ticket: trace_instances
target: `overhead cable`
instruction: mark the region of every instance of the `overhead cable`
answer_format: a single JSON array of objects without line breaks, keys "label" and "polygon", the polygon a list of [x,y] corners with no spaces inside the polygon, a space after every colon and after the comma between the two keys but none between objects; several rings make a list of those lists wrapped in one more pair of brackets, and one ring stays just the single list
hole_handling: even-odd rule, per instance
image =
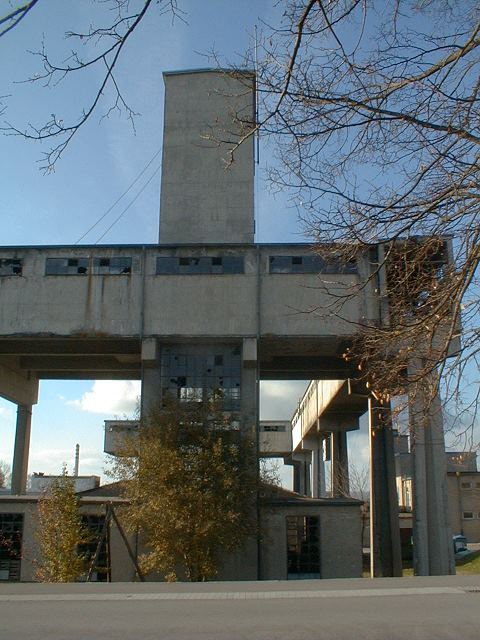
[{"label": "overhead cable", "polygon": [[122,194],[107,210],[74,244],[78,244],[84,238],[105,218],[124,197],[138,181],[162,151],[162,148],[157,150],[157,151],[129,186]]},{"label": "overhead cable", "polygon": [[148,185],[156,175],[160,169],[162,165],[158,165],[153,173],[134,198],[125,208],[113,222],[96,241],[95,244],[98,244],[113,227],[122,217],[126,212],[136,201],[143,192]]}]

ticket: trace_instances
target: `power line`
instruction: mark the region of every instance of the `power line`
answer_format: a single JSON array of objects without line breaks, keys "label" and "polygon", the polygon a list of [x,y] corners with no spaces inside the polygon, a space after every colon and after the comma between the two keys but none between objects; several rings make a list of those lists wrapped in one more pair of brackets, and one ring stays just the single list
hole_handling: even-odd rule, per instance
[{"label": "power line", "polygon": [[104,232],[96,241],[95,244],[98,244],[104,237],[122,217],[126,212],[136,201],[145,189],[156,175],[160,169],[161,165],[158,165],[153,173],[134,198],[125,208],[120,214]]},{"label": "power line", "polygon": [[[81,237],[74,243],[77,244],[84,238],[109,214],[120,201],[131,189],[138,181],[161,152],[162,148],[160,147],[147,164],[136,177],[132,183],[129,186],[122,194],[107,210]],[[156,172],[158,171],[158,167]]]}]

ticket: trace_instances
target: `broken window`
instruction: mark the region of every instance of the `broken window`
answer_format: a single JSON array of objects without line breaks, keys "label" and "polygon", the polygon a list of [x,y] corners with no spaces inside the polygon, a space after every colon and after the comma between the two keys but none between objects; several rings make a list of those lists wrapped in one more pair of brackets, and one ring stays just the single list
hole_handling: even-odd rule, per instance
[{"label": "broken window", "polygon": [[357,273],[356,263],[353,261],[346,262],[339,259],[332,258],[327,260],[316,255],[297,255],[293,256],[269,256],[269,269],[270,273],[274,273],[331,274],[346,274]]},{"label": "broken window", "polygon": [[100,275],[124,275],[132,273],[132,257],[101,257],[93,259],[94,273]]},{"label": "broken window", "polygon": [[[98,545],[103,533],[105,525],[105,515],[82,514],[82,523],[86,526],[91,537],[90,541],[86,543],[78,545],[78,551],[85,557],[87,569],[96,555]],[[91,578],[92,581],[105,582],[108,580],[108,555],[109,531],[107,530],[106,534],[103,538],[95,564]]]},{"label": "broken window", "polygon": [[243,256],[221,256],[209,257],[205,256],[195,257],[163,257],[157,257],[156,270],[156,275],[188,275],[211,274],[239,274],[244,273],[244,260]]},{"label": "broken window", "polygon": [[23,525],[24,515],[17,513],[0,513],[0,581],[20,581],[20,568],[22,548]]},{"label": "broken window", "polygon": [[46,258],[46,275],[85,275],[88,273],[89,265],[89,259],[84,257],[80,258]]},{"label": "broken window", "polygon": [[316,516],[286,516],[287,540],[287,550],[288,578],[292,579],[305,578],[320,578],[320,572],[319,527],[319,518]]},{"label": "broken window", "polygon": [[161,363],[162,388],[164,392],[172,394],[183,402],[196,401],[202,401],[206,399],[217,399],[225,411],[239,411],[241,394],[241,350],[235,345],[216,345],[173,345],[162,350]]},{"label": "broken window", "polygon": [[22,259],[0,259],[0,276],[22,276]]}]

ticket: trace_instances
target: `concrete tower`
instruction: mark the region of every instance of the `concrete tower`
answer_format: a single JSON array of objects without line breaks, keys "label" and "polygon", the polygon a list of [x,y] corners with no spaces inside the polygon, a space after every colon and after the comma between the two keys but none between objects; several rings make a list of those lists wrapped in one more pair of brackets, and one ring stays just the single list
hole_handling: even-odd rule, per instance
[{"label": "concrete tower", "polygon": [[251,129],[255,119],[254,74],[247,71],[198,70],[164,73],[165,94],[162,176],[159,244],[196,243],[200,244],[239,243],[254,243],[254,167],[253,136],[239,147],[234,147]]}]

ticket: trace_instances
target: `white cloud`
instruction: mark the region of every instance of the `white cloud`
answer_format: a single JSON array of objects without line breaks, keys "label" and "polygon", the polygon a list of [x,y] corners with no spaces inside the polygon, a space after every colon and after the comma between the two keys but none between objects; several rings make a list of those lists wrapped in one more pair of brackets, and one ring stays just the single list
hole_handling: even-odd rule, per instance
[{"label": "white cloud", "polygon": [[91,390],[84,393],[82,397],[78,400],[68,401],[67,404],[77,407],[83,411],[99,414],[111,414],[115,415],[132,414],[136,409],[140,395],[140,382],[136,381],[121,381],[103,380],[101,381],[95,381]]},{"label": "white cloud", "polygon": [[262,381],[260,387],[260,407],[262,420],[289,420],[293,413],[306,388],[308,382],[299,380],[289,380],[285,381]]}]

